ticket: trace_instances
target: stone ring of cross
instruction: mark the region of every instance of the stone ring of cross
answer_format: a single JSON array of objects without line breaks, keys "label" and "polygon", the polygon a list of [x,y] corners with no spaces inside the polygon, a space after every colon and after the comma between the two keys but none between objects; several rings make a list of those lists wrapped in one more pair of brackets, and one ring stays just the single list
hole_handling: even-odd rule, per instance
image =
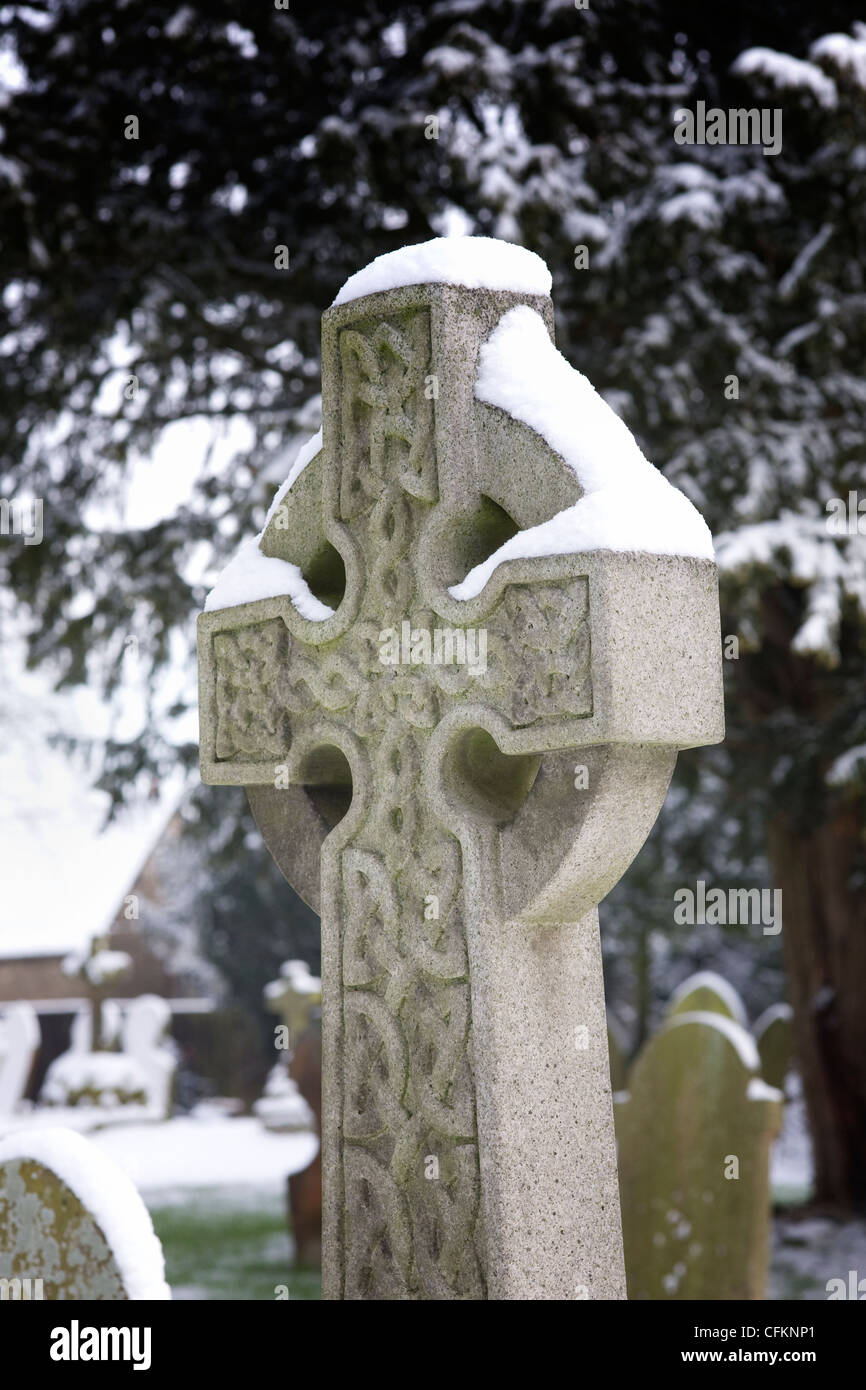
[{"label": "stone ring of cross", "polygon": [[643,456],[625,424],[555,348],[549,271],[532,252],[486,238],[457,238],[394,251],[352,277],[322,319],[323,430],[301,451],[258,536],[228,565],[199,620],[201,764],[206,783],[245,786],[263,838],[286,877],[321,917],[323,996],[323,1292],[334,1299],[623,1299],[625,1292],[597,907],[638,853],[662,806],[679,750],[724,738],[717,577],[710,534],[696,509]]}]

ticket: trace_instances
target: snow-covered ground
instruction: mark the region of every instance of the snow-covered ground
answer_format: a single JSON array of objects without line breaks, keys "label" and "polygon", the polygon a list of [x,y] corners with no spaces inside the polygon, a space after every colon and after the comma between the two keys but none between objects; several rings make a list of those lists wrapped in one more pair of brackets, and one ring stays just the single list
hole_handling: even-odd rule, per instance
[{"label": "snow-covered ground", "polygon": [[[850,1291],[862,1278],[866,1282],[866,1220],[843,1221],[814,1217],[805,1219],[783,1216],[774,1220],[770,1258],[770,1275],[767,1296],[770,1300],[821,1301],[834,1297],[850,1298]],[[843,1280],[845,1292],[841,1292],[839,1283],[828,1288],[830,1280]],[[866,1296],[865,1282],[860,1297]]]},{"label": "snow-covered ground", "polygon": [[1,1129],[9,1136],[60,1125],[84,1131],[86,1138],[105,1154],[114,1159],[141,1192],[148,1195],[158,1192],[162,1201],[168,1190],[177,1193],[190,1189],[252,1187],[268,1187],[282,1192],[287,1175],[305,1169],[315,1155],[319,1140],[311,1133],[272,1133],[265,1130],[257,1118],[228,1116],[211,1111],[204,1104],[199,1114],[179,1116],[164,1122],[129,1122],[108,1124],[98,1130],[86,1122],[86,1111],[80,1107],[70,1110],[43,1107],[5,1122]]},{"label": "snow-covered ground", "polygon": [[808,1132],[805,1105],[799,1093],[799,1083],[793,1075],[789,1078],[790,1098],[785,1106],[782,1130],[771,1152],[771,1187],[775,1201],[786,1204],[806,1202],[811,1195],[813,1175],[813,1164],[810,1137]]},{"label": "snow-covered ground", "polygon": [[269,1186],[282,1191],[288,1174],[304,1169],[314,1158],[319,1140],[311,1133],[276,1134],[267,1132],[255,1117],[179,1116],[164,1123],[120,1126],[104,1129],[89,1136],[96,1146],[115,1160],[143,1193],[150,1195],[157,1189],[181,1190],[191,1188],[247,1186]]},{"label": "snow-covered ground", "polygon": [[770,1300],[818,1301],[828,1299],[834,1288],[838,1298],[840,1285],[827,1287],[829,1280],[843,1280],[846,1288],[851,1286],[850,1272],[856,1272],[854,1283],[866,1276],[866,1220],[843,1221],[797,1214],[796,1207],[810,1201],[813,1181],[813,1162],[804,1104],[800,1096],[796,1077],[790,1077],[788,1086],[795,1093],[786,1105],[782,1131],[773,1149],[771,1159],[771,1186],[775,1202],[795,1209],[775,1215],[772,1224],[769,1279],[766,1297]]}]

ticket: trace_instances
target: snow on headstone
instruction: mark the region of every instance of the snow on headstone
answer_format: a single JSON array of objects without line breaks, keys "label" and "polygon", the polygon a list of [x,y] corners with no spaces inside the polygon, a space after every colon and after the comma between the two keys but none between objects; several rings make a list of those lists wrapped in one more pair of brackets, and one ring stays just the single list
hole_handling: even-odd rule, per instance
[{"label": "snow on headstone", "polygon": [[764,1295],[769,1241],[769,1150],[781,1126],[782,1095],[759,1077],[759,1059],[753,1038],[742,1026],[720,1012],[675,1014],[645,1046],[630,1071],[628,1095],[617,1098],[616,1120],[625,1257],[629,1298],[659,1300],[761,1299]]},{"label": "snow on headstone", "polygon": [[312,975],[306,963],[300,960],[288,960],[281,965],[279,978],[265,985],[264,996],[267,1009],[281,1016],[287,1033],[285,1048],[290,1051],[295,1041],[308,1025],[315,1009],[322,1004],[322,983],[320,978]]},{"label": "snow on headstone", "polygon": [[141,1197],[125,1173],[111,1159],[77,1133],[59,1127],[18,1132],[0,1142],[0,1279],[28,1281],[46,1300],[163,1300],[172,1297],[165,1280],[162,1250]]},{"label": "snow on headstone", "polygon": [[324,1294],[331,1299],[614,1298],[625,1296],[597,906],[637,854],[663,802],[678,751],[723,737],[717,578],[709,533],[694,508],[644,459],[624,424],[555,350],[549,271],[522,247],[463,237],[403,248],[353,276],[323,318],[323,426],[241,565],[217,585],[199,622],[201,766],[206,783],[245,786],[266,843],[288,879],[322,917],[323,1041]]},{"label": "snow on headstone", "polygon": [[[118,1118],[131,1118],[134,1107],[136,1118],[159,1120],[166,1119],[171,1110],[172,1086],[177,1064],[176,1048],[165,1036],[171,1017],[170,1005],[158,995],[142,995],[126,1002],[119,1027],[120,1051],[92,1050],[90,1046],[91,1031],[84,1015],[76,1019],[68,1050],[53,1060],[47,1071],[40,1095],[41,1104],[52,1106],[94,1108]],[[102,1041],[106,1043],[105,1020],[106,1004],[98,1003]]]},{"label": "snow on headstone", "polygon": [[307,1130],[316,1125],[316,1117],[289,1073],[288,1066],[299,1039],[303,1036],[322,1000],[321,978],[312,975],[306,963],[300,960],[288,960],[281,965],[279,978],[265,985],[264,994],[266,1008],[282,1017],[283,1023],[277,1030],[277,1044],[281,1057],[269,1073],[264,1094],[255,1104],[254,1111],[269,1130],[280,1132]]},{"label": "snow on headstone", "polygon": [[721,976],[711,971],[701,971],[689,977],[678,986],[672,995],[667,1007],[666,1018],[686,1013],[703,1012],[713,1012],[729,1018],[744,1027],[748,1024],[744,1007],[736,990]]},{"label": "snow on headstone", "polygon": [[384,254],[350,277],[335,298],[333,307],[370,295],[413,285],[448,284],[466,288],[504,291],[529,296],[549,296],[553,279],[546,264],[538,255],[520,246],[494,238],[480,236],[461,238],[438,238]]},{"label": "snow on headstone", "polygon": [[140,995],[127,1003],[121,1030],[121,1050],[137,1067],[143,1079],[145,1102],[149,1117],[160,1120],[167,1118],[171,1114],[173,1084],[177,1065],[177,1050],[168,1036],[171,1019],[171,1007],[165,999],[156,995]]},{"label": "snow on headstone", "polygon": [[754,1032],[761,1061],[761,1074],[767,1083],[785,1092],[785,1084],[792,1066],[794,1055],[793,1011],[789,1004],[779,1003],[768,1008],[755,1022]]}]

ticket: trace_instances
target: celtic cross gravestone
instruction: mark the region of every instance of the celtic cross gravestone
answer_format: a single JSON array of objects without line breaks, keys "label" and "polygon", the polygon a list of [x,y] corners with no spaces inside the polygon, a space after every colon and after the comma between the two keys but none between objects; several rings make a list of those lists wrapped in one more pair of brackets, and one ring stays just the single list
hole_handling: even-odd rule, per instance
[{"label": "celtic cross gravestone", "polygon": [[717,578],[708,534],[691,506],[642,457],[624,425],[555,350],[549,273],[536,256],[500,242],[469,238],[405,248],[353,277],[323,319],[323,435],[302,452],[258,539],[229,566],[199,621],[202,778],[209,783],[243,785],[276,862],[322,919],[323,1034],[324,1296],[334,1298],[621,1298],[625,1289],[596,905],[626,870],[658,815],[679,749],[722,738]]}]

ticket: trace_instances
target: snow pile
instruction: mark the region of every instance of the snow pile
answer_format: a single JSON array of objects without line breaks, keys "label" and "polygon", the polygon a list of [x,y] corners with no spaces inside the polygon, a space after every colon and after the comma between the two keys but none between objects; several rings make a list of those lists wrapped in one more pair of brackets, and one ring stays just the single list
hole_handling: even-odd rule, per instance
[{"label": "snow pile", "polygon": [[714,231],[720,224],[723,215],[720,206],[713,192],[707,188],[696,188],[681,193],[669,199],[660,206],[659,213],[661,221],[667,224],[682,220],[688,221],[703,231]]},{"label": "snow pile", "polygon": [[[475,394],[479,400],[502,409],[538,432],[573,471],[585,495],[573,507],[511,539],[449,592],[460,600],[478,594],[497,566],[507,559],[603,549],[713,559],[711,534],[694,506],[645,459],[626,426],[596,392],[588,380],[570,366],[552,344],[541,316],[525,304],[506,313],[481,351]],[[408,284],[438,282],[540,295],[549,295],[552,276],[541,258],[519,246],[487,237],[440,238],[384,255],[348,279],[334,304]],[[321,431],[305,445],[271,507],[262,532],[238,551],[207,598],[207,612],[278,595],[287,595],[302,617],[323,622],[334,611],[313,596],[298,566],[260,553],[264,532],[295,480],[322,447]]]},{"label": "snow pile", "polygon": [[149,1215],[138,1192],[126,1174],[107,1156],[77,1133],[60,1127],[20,1132],[0,1141],[0,1164],[18,1159],[35,1161],[51,1171],[72,1190],[100,1228],[113,1254],[122,1282],[131,1300],[168,1300],[172,1296],[165,1281],[163,1254]]},{"label": "snow pile", "polygon": [[370,294],[414,284],[439,283],[536,295],[549,295],[552,283],[551,273],[543,260],[536,254],[520,246],[494,238],[465,236],[436,239],[402,248],[379,257],[347,280],[333,302],[336,306]]},{"label": "snow pile", "polygon": [[455,599],[466,600],[479,594],[496,568],[506,560],[596,550],[632,551],[713,559],[713,545],[708,527],[690,501],[645,459],[630,431],[581,373],[573,369],[553,345],[541,315],[527,306],[517,306],[504,315],[481,351],[474,395],[480,400],[503,410],[535,430],[572,470],[584,493],[580,501],[541,524],[519,532],[449,591]]},{"label": "snow pile", "polygon": [[815,41],[809,49],[809,62],[763,47],[751,48],[742,53],[732,66],[732,71],[739,76],[747,77],[759,74],[780,90],[807,90],[826,110],[837,108],[839,95],[836,83],[819,64],[834,67],[841,77],[866,90],[866,24],[859,21],[852,25],[852,36],[842,33],[828,34]]},{"label": "snow pile", "polygon": [[317,1001],[321,999],[322,979],[312,975],[306,962],[299,960],[290,960],[283,963],[280,968],[280,979],[267,983],[264,989],[265,1000],[279,1000],[285,995],[287,982],[292,992],[297,995],[310,996]]},{"label": "snow pile", "polygon": [[266,1082],[263,1096],[254,1103],[253,1110],[267,1131],[277,1133],[306,1132],[314,1131],[316,1123],[315,1116],[299,1090],[297,1084],[289,1074],[284,1063],[278,1063],[271,1069]]},{"label": "snow pile", "polygon": [[224,609],[266,598],[288,596],[300,614],[311,621],[323,621],[333,615],[333,609],[317,600],[310,590],[298,566],[278,558],[264,556],[259,548],[263,532],[254,539],[246,542],[222,572],[216,584],[207,597],[205,604],[205,611]]},{"label": "snow pile", "polygon": [[[467,236],[435,239],[385,254],[349,278],[333,302],[339,305],[369,294],[407,285],[426,283],[448,283],[465,287],[505,290],[527,294],[550,295],[552,277],[542,258],[522,247],[492,238]],[[323,447],[321,429],[301,448],[288,477],[275,496],[260,535],[244,543],[222,573],[205,601],[205,611],[213,611],[271,597],[288,596],[302,617],[317,622],[332,617],[334,610],[313,596],[298,565],[262,554],[260,547],[265,530],[301,472]]]},{"label": "snow pile", "polygon": [[827,784],[836,787],[843,787],[852,785],[859,781],[866,781],[866,744],[860,744],[847,750],[833,761],[824,778]]},{"label": "snow pile", "polygon": [[90,950],[73,952],[66,956],[60,965],[64,974],[69,977],[82,976],[95,985],[105,984],[119,979],[126,975],[133,965],[131,956],[126,952],[107,949],[92,951],[92,945]]},{"label": "snow pile", "polygon": [[[748,77],[757,74],[765,78],[775,87],[781,90],[808,90],[824,108],[833,109],[837,104],[838,96],[835,84],[815,63],[804,61],[765,47],[755,47],[744,51],[736,60],[731,69],[736,76]],[[819,56],[813,45],[812,56]]]},{"label": "snow pile", "polygon": [[[689,160],[682,160],[676,164],[658,166],[656,175],[660,197],[658,216],[666,226],[685,220],[704,230],[712,230],[722,225],[726,218],[739,215],[743,209],[763,206],[770,210],[784,205],[784,196],[777,184],[761,169],[752,169],[736,174],[727,171],[722,175]],[[654,315],[649,317],[664,326],[668,336],[662,345],[670,342],[671,323],[662,315]]]},{"label": "snow pile", "polygon": [[115,981],[125,976],[131,968],[133,963],[130,955],[123,951],[103,949],[97,952],[86,962],[84,969],[88,980],[95,985],[100,985]]},{"label": "snow pile", "polygon": [[144,1107],[148,1099],[148,1078],[138,1061],[121,1052],[79,1052],[68,1051],[55,1059],[49,1067],[40,1094],[41,1103],[51,1106],[75,1107],[79,1105],[97,1107],[102,1110],[112,1110],[131,1105]]},{"label": "snow pile", "polygon": [[843,33],[829,34],[815,41],[810,48],[810,58],[817,61],[824,59],[836,66],[838,70],[860,87],[866,89],[866,24],[859,21],[852,25],[852,37]]},{"label": "snow pile", "polygon": [[214,1187],[233,1185],[261,1185],[282,1193],[287,1175],[305,1169],[318,1151],[318,1139],[310,1132],[279,1135],[266,1131],[256,1117],[229,1118],[211,1116],[180,1116],[161,1124],[125,1125],[102,1129],[92,1141],[115,1161],[142,1190]]},{"label": "snow pile", "polygon": [[205,600],[205,611],[224,609],[266,598],[288,596],[301,616],[311,621],[323,621],[333,615],[334,610],[317,599],[310,590],[298,566],[276,557],[268,557],[261,552],[260,545],[267,527],[292,486],[310,462],[322,449],[322,432],[320,429],[299,451],[287,479],[278,490],[270,507],[262,530],[256,537],[245,542],[222,572]]},{"label": "snow pile", "polygon": [[852,599],[866,617],[866,536],[857,534],[844,537],[829,534],[827,517],[786,512],[776,519],[752,524],[720,535],[716,543],[720,570],[741,575],[755,567],[769,568],[791,583],[806,590],[806,601],[802,623],[792,643],[792,649],[802,656],[809,656],[832,668],[839,660],[838,637],[844,598]]}]

